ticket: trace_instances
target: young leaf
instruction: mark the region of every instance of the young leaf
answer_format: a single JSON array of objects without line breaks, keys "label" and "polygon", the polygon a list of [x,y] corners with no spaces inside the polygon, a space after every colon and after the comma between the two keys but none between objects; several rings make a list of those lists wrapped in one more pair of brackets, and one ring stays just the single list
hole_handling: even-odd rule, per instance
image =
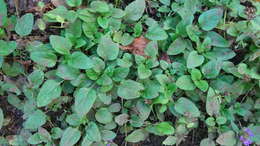
[{"label": "young leaf", "polygon": [[202,13],[199,17],[198,21],[200,25],[203,30],[207,31],[211,30],[217,26],[223,15],[223,10],[220,8],[214,8],[212,9],[211,9]]},{"label": "young leaf", "polygon": [[89,69],[93,67],[94,65],[93,66],[93,61],[87,56],[83,53],[79,51],[75,51],[77,52],[73,52],[73,53],[70,57],[68,61],[68,64],[73,67],[75,68],[82,69]]},{"label": "young leaf", "polygon": [[179,77],[176,82],[177,87],[178,87],[183,90],[194,90],[196,88],[191,79],[191,76],[189,75],[184,75],[180,77]]},{"label": "young leaf", "polygon": [[29,13],[28,13],[24,15],[19,19],[17,21],[15,28],[16,33],[20,35],[21,36],[25,36],[30,34],[33,28],[34,22],[34,18],[33,14]]},{"label": "young leaf", "polygon": [[2,40],[0,40],[0,45],[1,47],[0,52],[0,56],[6,56],[12,53],[17,47],[17,43],[14,41],[7,42]]},{"label": "young leaf", "polygon": [[72,44],[69,39],[59,36],[55,35],[52,35],[49,37],[50,43],[55,51],[59,53],[64,55],[68,55],[70,52],[71,47],[72,49]]},{"label": "young leaf", "polygon": [[127,21],[135,21],[139,20],[142,16],[144,12],[146,6],[145,4],[145,0],[136,0],[134,1],[127,6],[126,6],[125,10],[126,14],[125,13],[124,19]]},{"label": "young leaf", "polygon": [[207,91],[207,90],[209,86],[206,80],[196,80],[198,81],[194,81],[194,83],[200,90],[204,92]]},{"label": "young leaf", "polygon": [[97,54],[101,57],[106,60],[113,60],[117,58],[119,51],[119,45],[115,43],[114,43],[110,37],[106,35],[107,36],[103,36],[101,39],[97,49]]},{"label": "young leaf", "polygon": [[72,146],[76,144],[79,140],[81,136],[81,132],[77,129],[76,128],[68,127],[64,132],[60,141],[60,146]]},{"label": "young leaf", "polygon": [[68,6],[73,7],[77,7],[81,5],[82,4],[82,0],[66,0],[66,4],[67,2]]},{"label": "young leaf", "polygon": [[143,90],[144,90],[144,86],[140,83],[132,80],[126,80],[122,81],[117,90],[118,96],[122,97],[120,98],[128,99],[132,99],[140,97],[141,95],[140,91]]},{"label": "young leaf", "polygon": [[141,65],[138,65],[138,70],[137,68],[138,72],[138,77],[141,79],[145,79],[152,75],[152,71],[143,64],[139,64]]},{"label": "young leaf", "polygon": [[87,114],[92,107],[96,99],[96,94],[95,90],[92,89],[82,88],[76,93],[75,98],[75,110],[77,114],[81,117],[82,117]]},{"label": "young leaf", "polygon": [[60,86],[60,83],[57,82],[53,80],[47,80],[42,86],[37,97],[37,105],[38,107],[42,107],[47,105],[53,101],[54,99],[58,98],[61,94],[61,90],[62,90]]},{"label": "young leaf", "polygon": [[176,144],[177,138],[178,137],[172,136],[168,136],[163,142],[164,145],[172,145]]},{"label": "young leaf", "polygon": [[202,63],[203,65],[204,59],[205,58],[201,55],[197,55],[199,54],[195,51],[193,51],[189,53],[187,60],[187,68],[194,68],[200,66]]}]

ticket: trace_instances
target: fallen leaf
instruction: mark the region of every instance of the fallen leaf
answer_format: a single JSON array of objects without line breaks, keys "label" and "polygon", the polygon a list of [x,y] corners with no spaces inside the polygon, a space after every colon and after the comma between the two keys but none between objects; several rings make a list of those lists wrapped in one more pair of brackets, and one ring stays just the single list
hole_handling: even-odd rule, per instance
[{"label": "fallen leaf", "polygon": [[142,36],[139,37],[134,39],[134,40],[130,45],[124,46],[120,46],[121,49],[124,50],[131,52],[131,53],[143,56],[146,56],[144,52],[144,50],[149,42],[149,40]]},{"label": "fallen leaf", "polygon": [[65,3],[65,0],[51,0],[52,4],[56,7],[63,5],[64,7]]}]

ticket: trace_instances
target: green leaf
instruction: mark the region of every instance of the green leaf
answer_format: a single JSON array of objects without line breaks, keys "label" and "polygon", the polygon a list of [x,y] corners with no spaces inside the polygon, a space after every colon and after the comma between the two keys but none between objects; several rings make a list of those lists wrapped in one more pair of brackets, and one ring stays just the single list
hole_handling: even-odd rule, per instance
[{"label": "green leaf", "polygon": [[220,35],[217,33],[213,31],[211,31],[207,33],[206,36],[207,38],[208,36],[211,40],[211,44],[210,45],[218,47],[228,47],[230,46],[229,42]]},{"label": "green leaf", "polygon": [[68,127],[64,132],[60,141],[60,144],[58,145],[63,146],[72,146],[76,144],[79,140],[81,136],[81,132],[77,129],[76,128]]},{"label": "green leaf", "polygon": [[105,141],[111,141],[112,140],[117,136],[115,132],[108,130],[103,130],[102,132],[101,130],[102,139]]},{"label": "green leaf", "polygon": [[156,58],[158,54],[158,46],[157,41],[152,41],[148,43],[144,50],[144,51],[146,55],[151,57],[152,58]]},{"label": "green leaf", "polygon": [[44,79],[44,72],[43,72],[40,70],[35,70],[35,71],[31,73],[28,77],[28,79],[29,83],[33,85],[33,88],[38,88],[42,83]]},{"label": "green leaf", "polygon": [[169,47],[167,51],[167,54],[170,55],[177,55],[183,52],[187,46],[186,45],[186,41],[184,39],[178,38],[172,42]]},{"label": "green leaf", "polygon": [[157,124],[156,123],[155,127],[158,132],[164,135],[170,135],[174,134],[175,130],[172,126],[173,125],[169,124],[169,122],[161,122]]},{"label": "green leaf", "polygon": [[206,80],[196,80],[198,81],[194,81],[194,83],[200,90],[204,92],[207,91],[207,90],[209,86]]},{"label": "green leaf", "polygon": [[100,13],[105,13],[109,12],[109,7],[107,3],[103,1],[94,1],[92,2],[91,2],[90,6],[92,9],[93,10]]},{"label": "green leaf", "polygon": [[141,79],[145,79],[152,75],[152,71],[143,64],[139,64],[141,65],[138,65],[137,72],[138,70],[138,77]]},{"label": "green leaf", "polygon": [[93,61],[87,56],[83,53],[79,51],[75,51],[77,52],[73,52],[73,53],[70,57],[68,61],[68,65],[69,65],[75,68],[82,69],[89,69],[93,67],[94,65],[93,66]]},{"label": "green leaf", "polygon": [[0,45],[1,47],[0,52],[0,56],[6,56],[12,53],[17,47],[17,43],[15,41],[11,41],[7,42],[7,41],[0,40]]},{"label": "green leaf", "polygon": [[30,53],[30,57],[32,60],[38,64],[48,67],[54,67],[56,64],[57,60],[57,56],[53,53],[51,52],[53,51],[42,50],[42,51],[40,50],[38,51],[34,51]]},{"label": "green leaf", "polygon": [[81,5],[82,4],[82,0],[66,0],[66,4],[67,2],[68,6],[73,7],[77,7]]},{"label": "green leaf", "polygon": [[61,94],[62,88],[61,90],[60,83],[57,82],[53,80],[47,80],[42,86],[37,97],[37,105],[38,107],[42,107],[47,105],[53,101],[54,99],[58,98]]},{"label": "green leaf", "polygon": [[129,135],[125,138],[125,141],[134,143],[138,142],[143,141],[148,137],[148,133],[144,130],[142,129],[138,129],[134,131]]},{"label": "green leaf", "polygon": [[147,33],[146,31],[145,37],[149,39],[150,40],[156,41],[159,40],[164,40],[168,38],[168,36],[166,32],[158,25],[153,25],[149,27]]},{"label": "green leaf", "polygon": [[32,31],[34,23],[34,17],[32,13],[28,13],[24,15],[19,19],[17,21],[15,28],[16,33],[20,35],[20,36],[24,36],[29,35]]},{"label": "green leaf", "polygon": [[191,116],[192,117],[198,117],[200,116],[200,112],[199,110],[193,102],[186,98],[182,97],[180,98],[179,98],[175,104],[175,107],[174,107],[177,112],[183,115],[185,115],[189,117]]},{"label": "green leaf", "polygon": [[51,35],[49,38],[51,46],[52,46],[55,51],[59,53],[64,55],[68,55],[70,52],[71,47],[72,49],[72,44],[69,39],[56,35]]},{"label": "green leaf", "polygon": [[60,64],[58,67],[57,72],[56,70],[56,75],[61,78],[65,80],[73,80],[77,78],[79,76],[80,72],[78,69],[74,68],[71,67],[65,64]]},{"label": "green leaf", "polygon": [[102,27],[104,29],[108,28],[109,22],[108,24],[109,20],[108,22],[109,19],[105,17],[99,17],[98,16],[97,21],[100,27]]},{"label": "green leaf", "polygon": [[101,39],[97,49],[97,54],[101,57],[106,60],[113,60],[117,58],[119,51],[119,45],[113,42],[110,37],[106,35],[107,36],[103,36]]},{"label": "green leaf", "polygon": [[140,91],[143,90],[144,90],[144,86],[140,83],[132,80],[125,80],[121,82],[117,90],[117,94],[122,98],[127,99],[132,99],[140,97],[141,95]]},{"label": "green leaf", "polygon": [[212,9],[211,9],[202,13],[199,17],[198,21],[200,25],[200,26],[203,30],[207,31],[211,30],[217,26],[221,19],[223,15],[223,10],[220,8],[214,8]]},{"label": "green leaf", "polygon": [[232,131],[228,131],[224,133],[223,133],[217,138],[216,142],[221,145],[228,146],[234,146],[236,143],[236,137],[234,132]]},{"label": "green leaf", "polygon": [[139,20],[142,16],[144,12],[146,6],[145,4],[145,0],[136,0],[132,2],[127,6],[126,6],[125,10],[126,14],[125,13],[124,19],[127,21],[135,21]]},{"label": "green leaf", "polygon": [[215,119],[212,117],[208,117],[210,118],[207,118],[205,122],[207,125],[212,127],[215,126],[216,122],[215,124]]},{"label": "green leaf", "polygon": [[97,97],[96,98],[96,94],[95,90],[92,89],[82,88],[75,94],[75,105],[74,105],[76,113],[81,117],[82,117],[87,114],[92,107]]},{"label": "green leaf", "polygon": [[2,127],[4,122],[4,116],[3,111],[0,107],[0,131]]},{"label": "green leaf", "polygon": [[223,62],[222,61],[217,59],[218,60],[210,60],[209,62],[202,66],[202,70],[201,68],[203,74],[207,79],[211,79],[217,77],[219,75],[222,65]]},{"label": "green leaf", "polygon": [[215,116],[219,115],[220,109],[220,101],[218,100],[219,96],[217,95],[216,94],[213,88],[209,88],[207,95],[206,106],[206,111],[210,116],[217,115]]},{"label": "green leaf", "polygon": [[184,75],[180,77],[179,77],[176,82],[177,87],[178,87],[183,90],[194,90],[196,88],[191,79],[191,76],[189,75]]},{"label": "green leaf", "polygon": [[176,144],[177,138],[178,137],[172,136],[168,136],[163,142],[164,145],[172,145]]},{"label": "green leaf", "polygon": [[86,128],[86,136],[90,141],[97,142],[101,141],[101,134],[98,127],[96,123],[92,122],[90,122]]},{"label": "green leaf", "polygon": [[212,140],[208,138],[204,138],[202,141],[201,139],[200,146],[215,146],[215,142]]},{"label": "green leaf", "polygon": [[201,80],[202,76],[201,72],[199,71],[201,70],[199,70],[195,68],[196,69],[192,69],[191,72],[191,77],[193,81]]},{"label": "green leaf", "polygon": [[46,123],[46,120],[47,116],[40,110],[36,110],[36,111],[29,115],[28,120],[27,118],[23,125],[25,129],[27,129],[34,130],[38,128]]},{"label": "green leaf", "polygon": [[202,63],[203,65],[204,59],[205,58],[201,55],[197,55],[199,54],[195,51],[193,51],[189,53],[187,60],[187,68],[194,68],[200,66]]},{"label": "green leaf", "polygon": [[113,119],[113,116],[110,111],[106,108],[102,108],[98,109],[98,110],[95,115],[96,120],[101,123],[104,124],[110,123]]},{"label": "green leaf", "polygon": [[7,20],[7,8],[6,4],[4,0],[0,0],[0,26],[6,25],[5,24]]}]

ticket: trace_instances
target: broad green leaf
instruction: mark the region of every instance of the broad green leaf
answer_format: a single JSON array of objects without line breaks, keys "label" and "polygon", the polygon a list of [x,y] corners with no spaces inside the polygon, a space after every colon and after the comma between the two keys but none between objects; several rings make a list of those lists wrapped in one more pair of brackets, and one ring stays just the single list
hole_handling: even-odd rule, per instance
[{"label": "broad green leaf", "polygon": [[207,91],[207,90],[209,86],[206,80],[196,80],[198,81],[194,81],[194,83],[200,90],[204,92]]},{"label": "broad green leaf", "polygon": [[167,39],[168,37],[167,33],[162,29],[164,28],[162,28],[158,25],[153,25],[149,27],[147,33],[146,31],[145,37],[149,39],[150,40],[154,41],[163,40]]},{"label": "broad green leaf", "polygon": [[38,94],[37,99],[37,105],[38,107],[42,107],[47,105],[53,101],[54,99],[58,98],[61,94],[62,88],[61,90],[60,83],[57,82],[53,80],[47,80],[42,86]]},{"label": "broad green leaf", "polygon": [[223,62],[222,61],[217,59],[218,60],[214,59],[216,60],[211,60],[204,65],[203,65],[201,70],[203,74],[207,79],[211,79],[217,77],[219,75],[222,65]]},{"label": "broad green leaf", "polygon": [[195,51],[193,51],[189,53],[187,60],[187,68],[194,68],[200,66],[202,63],[203,65],[204,59],[205,58],[201,55],[197,55],[199,54]]},{"label": "broad green leaf", "polygon": [[192,69],[191,72],[191,77],[193,81],[201,80],[202,76],[201,72],[199,71],[201,70],[194,68],[196,69]]},{"label": "broad green leaf", "polygon": [[32,135],[28,138],[27,142],[32,145],[36,145],[41,143],[45,141],[43,141],[43,136],[41,134],[37,133],[36,133]]},{"label": "broad green leaf", "polygon": [[211,9],[202,13],[199,17],[198,21],[200,25],[200,26],[203,30],[207,31],[211,30],[217,26],[221,19],[223,15],[223,10],[220,8],[214,8],[212,9]]},{"label": "broad green leaf", "polygon": [[77,129],[76,128],[68,127],[64,132],[60,141],[60,144],[58,145],[63,146],[72,146],[76,144],[79,140],[81,136],[81,132]]},{"label": "broad green leaf", "polygon": [[148,137],[148,132],[144,131],[146,130],[140,129],[138,129],[134,131],[129,135],[125,138],[125,141],[134,143],[138,142],[143,141]]},{"label": "broad green leaf", "polygon": [[0,107],[0,131],[2,127],[4,122],[4,116],[3,111]]},{"label": "broad green leaf", "polygon": [[26,120],[23,124],[24,128],[27,129],[34,130],[38,128],[46,123],[47,116],[40,110],[36,110],[36,111],[29,115],[28,119],[26,119]]},{"label": "broad green leaf", "polygon": [[137,72],[138,70],[138,77],[141,79],[145,79],[152,75],[152,71],[143,64],[139,64],[141,65],[138,65]]},{"label": "broad green leaf", "polygon": [[109,12],[109,8],[108,4],[104,1],[93,1],[92,3],[91,1],[90,7],[95,11],[101,13],[105,13]]},{"label": "broad green leaf", "polygon": [[108,130],[102,130],[101,132],[101,136],[103,140],[108,141],[112,140],[117,136],[115,132]]},{"label": "broad green leaf", "polygon": [[219,98],[219,95],[216,94],[213,88],[209,88],[207,95],[206,106],[206,112],[211,116],[215,115],[218,116],[220,112],[220,102],[218,98]]},{"label": "broad green leaf", "polygon": [[144,50],[144,51],[146,55],[151,57],[152,58],[156,58],[158,54],[158,46],[157,41],[152,41],[150,42],[149,42]]},{"label": "broad green leaf", "polygon": [[140,91],[144,90],[144,86],[140,83],[132,80],[125,80],[121,82],[117,90],[117,93],[119,97],[126,99],[132,99],[140,97],[141,95]]},{"label": "broad green leaf", "polygon": [[101,57],[106,60],[113,60],[117,58],[119,51],[119,45],[115,43],[114,43],[110,37],[106,35],[107,36],[103,36],[101,39],[97,49],[97,54]]},{"label": "broad green leaf", "polygon": [[218,47],[228,47],[230,46],[229,42],[220,35],[217,33],[213,31],[211,31],[207,33],[206,36],[207,38],[208,36],[211,40],[211,44],[210,45]]},{"label": "broad green leaf", "polygon": [[201,139],[200,146],[215,146],[215,142],[212,140],[208,138],[204,138],[202,141]]},{"label": "broad green leaf", "polygon": [[74,103],[76,113],[81,117],[82,117],[87,114],[92,107],[97,97],[96,98],[96,94],[95,90],[92,89],[82,88],[75,94],[75,105]]},{"label": "broad green leaf", "polygon": [[93,67],[94,65],[93,66],[93,61],[87,56],[83,53],[79,51],[75,51],[77,52],[73,52],[73,53],[70,57],[68,61],[68,64],[73,67],[75,68],[82,69],[89,69]]},{"label": "broad green leaf", "polygon": [[164,145],[172,145],[176,144],[177,138],[178,137],[172,136],[168,136],[163,142]]},{"label": "broad green leaf", "polygon": [[198,108],[196,106],[192,101],[186,98],[182,97],[180,98],[179,98],[175,104],[175,107],[174,107],[177,112],[183,115],[190,117],[198,117],[200,116],[200,112]]},{"label": "broad green leaf", "polygon": [[178,38],[172,42],[169,47],[167,51],[167,54],[170,55],[177,55],[183,52],[186,47],[186,41],[184,39]]},{"label": "broad green leaf", "polygon": [[232,58],[236,56],[236,54],[233,50],[229,48],[225,48],[215,47],[212,51],[204,53],[203,55],[207,58],[211,60],[215,59],[226,60],[232,59]]},{"label": "broad green leaf", "polygon": [[189,75],[184,75],[180,77],[179,77],[176,82],[177,87],[178,87],[183,90],[194,90],[196,88],[192,81],[191,76]]},{"label": "broad green leaf", "polygon": [[11,41],[7,42],[7,41],[0,40],[0,45],[1,47],[0,52],[0,56],[6,56],[12,53],[17,47],[17,43],[15,41]]},{"label": "broad green leaf", "polygon": [[70,52],[71,47],[72,49],[72,44],[69,39],[65,38],[61,36],[55,35],[51,35],[49,38],[51,46],[52,46],[55,51],[59,53],[64,55],[68,55]]},{"label": "broad green leaf", "polygon": [[31,85],[33,85],[33,88],[38,88],[42,83],[44,79],[44,72],[43,72],[40,70],[35,70],[35,71],[31,73],[28,77],[28,80]]},{"label": "broad green leaf", "polygon": [[77,7],[81,5],[82,4],[82,0],[66,0],[67,5],[71,7]]},{"label": "broad green leaf", "polygon": [[34,23],[34,17],[32,13],[28,13],[24,15],[19,19],[17,21],[15,28],[16,33],[20,35],[20,36],[24,36],[29,35],[32,31]]},{"label": "broad green leaf", "polygon": [[125,11],[126,15],[125,13],[124,19],[127,21],[135,21],[139,20],[142,16],[144,12],[146,6],[145,4],[145,0],[136,0],[134,1],[127,6],[126,5]]},{"label": "broad green leaf", "polygon": [[160,87],[161,87],[159,82],[155,80],[145,80],[144,83],[145,88],[143,92],[142,93],[142,97],[144,97],[146,99],[151,99],[155,98],[159,96]]},{"label": "broad green leaf", "polygon": [[40,51],[34,51],[30,53],[30,58],[35,62],[38,64],[48,67],[52,67],[56,65],[57,60],[57,56],[52,52],[51,51],[43,50],[44,51],[38,50]]},{"label": "broad green leaf", "polygon": [[228,131],[224,133],[223,133],[217,138],[216,142],[221,145],[226,146],[234,146],[236,143],[236,137],[234,132],[232,131]]},{"label": "broad green leaf", "polygon": [[94,142],[98,142],[101,141],[101,134],[98,127],[96,123],[92,122],[90,122],[86,128],[86,135],[89,140]]},{"label": "broad green leaf", "polygon": [[175,130],[173,126],[168,122],[161,122],[157,124],[156,123],[155,127],[158,132],[164,135],[170,135],[174,134]]},{"label": "broad green leaf", "polygon": [[60,64],[58,67],[57,72],[56,70],[56,75],[61,78],[65,80],[73,80],[77,78],[79,76],[80,72],[78,69],[71,67],[65,64]]},{"label": "broad green leaf", "polygon": [[74,114],[68,115],[67,116],[65,120],[69,125],[74,126],[80,126],[80,124],[84,123],[84,119],[77,114],[76,114],[72,113]]},{"label": "broad green leaf", "polygon": [[97,121],[103,124],[105,124],[109,123],[113,120],[113,116],[110,111],[106,108],[102,108],[98,109],[99,110],[95,113],[95,117]]},{"label": "broad green leaf", "polygon": [[7,20],[7,6],[4,0],[0,0],[0,26],[6,25],[5,24]]}]

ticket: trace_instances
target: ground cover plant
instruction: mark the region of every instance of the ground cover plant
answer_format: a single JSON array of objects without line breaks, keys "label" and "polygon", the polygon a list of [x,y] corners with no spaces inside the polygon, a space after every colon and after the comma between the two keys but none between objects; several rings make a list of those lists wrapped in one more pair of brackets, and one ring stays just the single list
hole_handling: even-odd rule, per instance
[{"label": "ground cover plant", "polygon": [[[0,135],[0,145],[6,146],[11,145],[21,146],[34,145],[54,146],[52,145],[69,146],[78,145],[87,146],[145,145],[149,146],[172,145],[184,146],[188,145],[213,146],[220,145],[225,146],[260,145],[260,3],[253,0],[138,0],[130,1],[66,0],[38,1],[30,9],[20,10],[19,1],[10,1],[0,0]],[[10,2],[14,5],[14,11],[10,11],[11,7]]]}]

